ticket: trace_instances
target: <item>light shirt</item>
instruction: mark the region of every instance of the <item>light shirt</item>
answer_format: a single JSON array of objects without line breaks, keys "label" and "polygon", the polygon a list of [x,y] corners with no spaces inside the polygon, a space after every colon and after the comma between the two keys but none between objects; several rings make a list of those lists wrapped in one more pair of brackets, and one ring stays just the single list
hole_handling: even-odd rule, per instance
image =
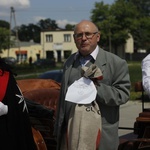
[{"label": "light shirt", "polygon": [[93,58],[95,61],[98,54],[99,50],[98,45],[95,50],[90,54]]},{"label": "light shirt", "polygon": [[[71,102],[78,104],[89,104],[95,100],[96,99],[97,91],[97,90],[92,80],[89,79],[84,77],[82,77],[78,80],[77,80],[71,84],[68,88],[66,95],[65,100]],[[99,50],[97,45],[95,50],[89,55],[85,57],[81,57],[80,59],[80,63],[83,67],[84,66],[93,58],[95,61]],[[78,51],[75,56],[75,59],[80,55]]]},{"label": "light shirt", "polygon": [[142,70],[142,81],[143,87],[145,91],[149,96],[150,98],[150,54],[146,56],[142,61],[142,66],[141,64]]}]

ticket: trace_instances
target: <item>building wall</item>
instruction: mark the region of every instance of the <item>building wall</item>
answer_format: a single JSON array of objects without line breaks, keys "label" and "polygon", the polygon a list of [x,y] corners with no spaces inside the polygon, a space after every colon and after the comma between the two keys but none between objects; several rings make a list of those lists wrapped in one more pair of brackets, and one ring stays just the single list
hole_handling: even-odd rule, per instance
[{"label": "building wall", "polygon": [[134,42],[133,38],[131,34],[129,34],[129,37],[126,42],[125,47],[125,52],[128,53],[132,53],[130,54],[134,53]]},{"label": "building wall", "polygon": [[[37,54],[40,55],[40,58],[50,58],[49,56],[53,54],[53,56],[57,63],[58,60],[63,61],[65,61],[66,57],[65,59],[64,53],[69,51],[70,53],[71,54],[77,51],[77,49],[74,43],[73,35],[73,31],[67,31],[61,30],[59,31],[47,31],[41,32],[41,42],[40,44],[36,44],[32,42],[30,42],[24,46],[24,42],[20,42],[20,48],[16,47],[12,48],[9,49],[9,53],[8,54],[8,50],[3,50],[3,52],[4,53],[0,54],[1,57],[10,57],[8,56],[14,57],[20,61],[21,61],[19,57],[19,60],[18,57],[16,53],[16,51],[22,52],[23,51],[27,51],[25,55],[26,55],[25,58],[22,58],[23,62],[26,58],[26,61],[28,61],[29,57],[32,57],[34,62],[35,61],[37,60]],[[50,42],[49,43],[46,39],[46,35],[51,35],[53,36],[53,40]],[[70,41],[65,41],[64,39],[64,35],[66,34],[70,35]]]},{"label": "building wall", "polygon": [[30,56],[31,57],[32,57],[33,62],[37,60],[37,54],[38,54],[42,55],[40,56],[43,57],[41,52],[42,48],[40,44],[36,45],[38,44],[34,44],[29,46],[30,45],[26,46],[21,46],[22,44],[20,41],[20,48],[18,47],[10,48],[9,50],[7,49],[2,51],[2,53],[0,55],[2,57],[12,57],[16,58],[19,62],[28,62]]},{"label": "building wall", "polygon": [[[73,37],[74,31],[60,30],[56,30],[54,31],[45,31],[41,32],[41,42],[40,44],[36,44],[33,42],[20,42],[20,48],[16,47],[12,48],[11,47],[9,51],[7,50],[3,50],[3,51],[0,55],[0,57],[9,57],[7,56],[15,57],[20,62],[24,61],[28,62],[30,56],[31,57],[32,57],[33,62],[37,60],[39,55],[39,58],[54,58],[56,62],[62,61],[60,62],[62,62],[66,60],[71,54],[77,51],[77,49],[75,45]],[[118,54],[121,55],[123,58],[125,53],[133,53],[134,46],[132,45],[134,44],[132,36],[130,34],[130,38],[127,41],[125,46],[122,47],[124,47],[120,53],[122,54]],[[70,40],[68,41],[65,40],[64,35],[70,35]],[[21,58],[19,57],[18,59],[17,51],[23,53]],[[52,39],[49,41],[47,41],[47,37],[48,35],[52,35]]]},{"label": "building wall", "polygon": [[[41,43],[44,55],[46,58],[46,52],[49,51],[53,51],[54,55],[56,61],[58,61],[58,56],[59,58],[58,50],[61,56],[59,57],[61,57],[61,61],[64,61],[65,60],[64,55],[65,51],[70,51],[71,53],[71,54],[77,51],[77,49],[74,43],[73,34],[75,32],[71,31],[67,31],[62,30],[58,31],[45,31],[41,32]],[[64,39],[64,35],[66,34],[70,35],[70,41],[65,41]],[[46,36],[48,35],[52,35],[52,41],[48,42],[47,40],[46,42]]]}]

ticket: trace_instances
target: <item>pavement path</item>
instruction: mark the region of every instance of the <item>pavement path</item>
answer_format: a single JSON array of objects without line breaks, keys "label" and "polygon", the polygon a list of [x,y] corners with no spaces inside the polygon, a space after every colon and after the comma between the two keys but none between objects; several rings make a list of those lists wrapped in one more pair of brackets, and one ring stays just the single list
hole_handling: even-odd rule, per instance
[{"label": "pavement path", "polygon": [[[142,103],[139,99],[139,101],[128,101],[126,104],[122,105],[121,104],[120,111],[120,118],[119,127],[135,128],[134,127],[134,122],[135,122],[137,117],[138,117],[140,112],[142,112]],[[119,129],[119,136],[121,137],[125,136],[123,137],[128,136],[130,138],[137,137],[135,136],[138,136],[133,134],[133,130],[129,129],[128,130],[124,129]],[[144,103],[144,108],[150,108],[150,102],[146,102],[148,103]]]}]

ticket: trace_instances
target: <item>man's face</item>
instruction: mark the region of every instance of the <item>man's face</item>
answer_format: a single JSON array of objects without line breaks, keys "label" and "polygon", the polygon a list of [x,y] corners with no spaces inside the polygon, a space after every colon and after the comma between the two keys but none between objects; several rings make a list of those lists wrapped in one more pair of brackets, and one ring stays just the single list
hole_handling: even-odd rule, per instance
[{"label": "man's face", "polygon": [[93,52],[97,45],[97,43],[100,39],[100,35],[97,29],[94,24],[93,24],[89,22],[80,22],[82,23],[78,24],[75,30],[74,35],[74,39],[76,46],[81,54],[84,56],[88,55]]}]

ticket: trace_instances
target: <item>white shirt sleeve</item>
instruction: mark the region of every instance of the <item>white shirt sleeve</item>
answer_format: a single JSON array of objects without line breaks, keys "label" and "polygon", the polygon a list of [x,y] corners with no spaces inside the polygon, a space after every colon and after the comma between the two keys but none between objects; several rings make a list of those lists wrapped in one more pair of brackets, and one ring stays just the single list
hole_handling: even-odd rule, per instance
[{"label": "white shirt sleeve", "polygon": [[146,93],[150,96],[150,54],[148,55],[143,59],[142,64],[142,81],[143,87]]}]

